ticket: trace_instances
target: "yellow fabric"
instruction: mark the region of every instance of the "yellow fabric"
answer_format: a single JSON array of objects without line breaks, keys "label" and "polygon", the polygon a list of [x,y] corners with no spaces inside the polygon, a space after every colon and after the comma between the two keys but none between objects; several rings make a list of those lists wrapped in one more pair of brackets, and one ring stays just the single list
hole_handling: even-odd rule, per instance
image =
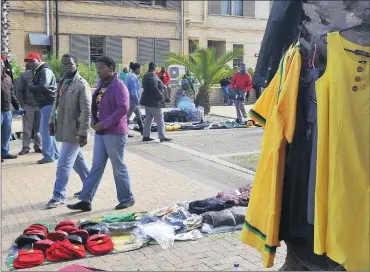
[{"label": "yellow fabric", "polygon": [[[331,259],[341,264],[349,271],[370,270],[369,261],[369,184],[370,180],[369,167],[370,111],[369,58],[358,56],[343,49],[359,50],[370,52],[370,47],[364,47],[351,43],[340,36],[338,32],[328,34],[328,52],[327,67],[325,73],[316,83],[318,114],[318,139],[317,178],[315,204],[315,237],[314,250],[316,254],[326,253]],[[358,90],[353,92],[353,86],[357,86]],[[363,71],[357,71],[358,67],[362,67]],[[360,61],[368,62],[362,65]],[[357,76],[360,80],[356,81]]]},{"label": "yellow fabric", "polygon": [[278,71],[253,108],[249,113],[250,117],[262,125],[265,129],[261,146],[261,154],[256,173],[245,222],[241,237],[242,242],[255,248],[263,255],[263,263],[265,267],[272,267],[277,246],[280,246],[278,238],[279,231],[282,190],[285,160],[285,153],[286,141],[291,142],[295,128],[296,106],[301,65],[301,56],[299,50],[299,45],[291,47],[286,53],[282,60]]}]

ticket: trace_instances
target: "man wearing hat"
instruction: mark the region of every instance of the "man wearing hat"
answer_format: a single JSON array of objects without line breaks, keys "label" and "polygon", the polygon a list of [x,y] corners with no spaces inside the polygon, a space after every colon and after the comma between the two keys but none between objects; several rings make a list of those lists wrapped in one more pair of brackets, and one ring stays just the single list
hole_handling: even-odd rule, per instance
[{"label": "man wearing hat", "polygon": [[41,146],[41,138],[39,133],[40,125],[41,114],[33,95],[28,88],[28,84],[32,82],[33,72],[26,62],[26,70],[17,78],[15,86],[16,91],[16,95],[25,113],[22,117],[23,136],[22,141],[23,148],[19,153],[19,155],[24,155],[30,152],[30,147],[31,139],[34,138],[34,149],[36,153],[42,153]]},{"label": "man wearing hat", "polygon": [[245,109],[244,102],[246,97],[246,93],[249,92],[252,87],[252,80],[251,76],[247,71],[246,64],[242,63],[239,71],[235,73],[231,81],[230,88],[232,91],[232,97],[235,98],[235,104],[237,116],[237,122],[241,122],[242,118],[246,118],[247,116]]},{"label": "man wearing hat", "polygon": [[43,158],[37,162],[39,164],[51,163],[59,158],[59,154],[55,137],[49,135],[49,121],[56,95],[57,85],[55,76],[49,67],[47,63],[41,61],[40,56],[36,53],[30,53],[24,60],[33,71],[32,80],[28,85],[28,89],[32,92],[37,105],[40,110],[41,115],[40,128],[40,132],[42,140],[42,150]]}]

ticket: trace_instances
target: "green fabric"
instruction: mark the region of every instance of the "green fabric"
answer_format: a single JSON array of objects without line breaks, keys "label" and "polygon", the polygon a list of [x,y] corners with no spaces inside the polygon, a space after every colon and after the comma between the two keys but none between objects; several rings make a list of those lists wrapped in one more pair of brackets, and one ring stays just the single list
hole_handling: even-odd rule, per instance
[{"label": "green fabric", "polygon": [[104,216],[101,222],[109,223],[122,222],[127,222],[134,221],[135,219],[134,214],[133,212],[130,212],[121,214],[108,215]]}]

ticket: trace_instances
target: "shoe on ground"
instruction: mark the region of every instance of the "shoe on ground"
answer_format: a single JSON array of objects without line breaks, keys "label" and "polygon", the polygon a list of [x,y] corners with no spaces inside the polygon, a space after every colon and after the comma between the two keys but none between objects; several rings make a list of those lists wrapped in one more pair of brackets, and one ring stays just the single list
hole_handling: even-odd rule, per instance
[{"label": "shoe on ground", "polygon": [[35,148],[35,153],[42,153],[42,149],[40,148]]},{"label": "shoe on ground", "polygon": [[37,161],[37,164],[42,164],[53,163],[53,161],[49,161],[44,159],[40,159],[42,160]]},{"label": "shoe on ground", "polygon": [[79,197],[81,193],[81,191],[77,192],[74,194],[74,197]]},{"label": "shoe on ground", "polygon": [[72,210],[79,210],[85,212],[91,211],[92,209],[91,203],[85,202],[86,201],[82,201],[80,202],[79,202],[75,204],[71,205],[67,205],[67,209],[68,208]]},{"label": "shoe on ground", "polygon": [[170,138],[166,138],[168,137],[160,139],[160,142],[169,142],[173,140]]},{"label": "shoe on ground", "polygon": [[29,153],[30,152],[30,148],[24,147],[23,147],[21,151],[20,150],[19,155],[24,155]]},{"label": "shoe on ground", "polygon": [[224,106],[227,106],[229,104],[225,103],[224,102]]},{"label": "shoe on ground", "polygon": [[15,159],[18,157],[15,155],[10,154],[1,158],[5,160],[8,159]]},{"label": "shoe on ground", "polygon": [[64,205],[64,202],[58,201],[53,199],[49,201],[46,205],[46,209],[53,209],[61,206]]},{"label": "shoe on ground", "polygon": [[148,137],[143,137],[142,141],[144,142],[148,142],[156,140],[155,139]]},{"label": "shoe on ground", "polygon": [[115,208],[117,210],[125,209],[130,207],[134,205],[135,204],[135,200],[133,199],[127,202],[122,202],[118,204]]}]

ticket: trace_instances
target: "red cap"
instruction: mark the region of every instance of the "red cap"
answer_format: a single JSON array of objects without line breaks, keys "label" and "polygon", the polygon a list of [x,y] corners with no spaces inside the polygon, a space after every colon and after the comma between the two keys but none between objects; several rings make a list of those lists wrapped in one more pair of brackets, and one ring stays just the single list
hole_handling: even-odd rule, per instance
[{"label": "red cap", "polygon": [[114,246],[113,242],[109,236],[101,234],[91,235],[87,242],[87,248],[90,252],[91,254],[95,255],[99,255],[106,254],[112,251],[114,247]]},{"label": "red cap", "polygon": [[5,59],[5,56],[1,56],[1,60],[4,61],[5,61],[6,57]]},{"label": "red cap", "polygon": [[37,59],[37,60],[41,60],[41,58],[39,54],[35,53],[30,53],[24,60],[24,62],[28,62],[28,60]]},{"label": "red cap", "polygon": [[15,259],[13,264],[15,268],[19,269],[26,268],[30,268],[34,266],[42,264],[44,261],[44,255],[42,251],[38,250],[31,249],[29,250],[20,250],[18,253],[18,257]]}]

